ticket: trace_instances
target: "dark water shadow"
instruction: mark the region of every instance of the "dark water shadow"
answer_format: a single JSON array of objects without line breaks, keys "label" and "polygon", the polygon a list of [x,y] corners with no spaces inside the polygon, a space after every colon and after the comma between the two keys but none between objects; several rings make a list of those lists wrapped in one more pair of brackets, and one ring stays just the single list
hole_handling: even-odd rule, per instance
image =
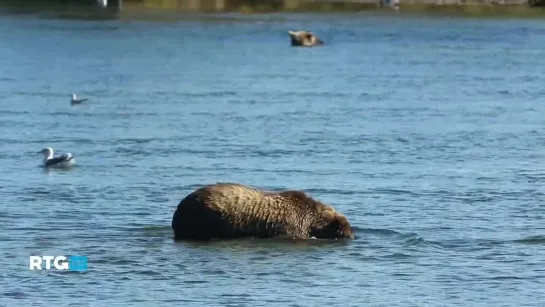
[{"label": "dark water shadow", "polygon": [[41,172],[47,175],[52,175],[53,173],[60,172],[62,173],[67,172],[67,173],[72,172],[77,170],[78,166],[79,165],[75,165],[71,167],[59,168],[44,168],[43,165],[39,165],[35,166],[43,170]]},{"label": "dark water shadow", "polygon": [[521,239],[516,240],[512,241],[515,243],[527,245],[545,245],[545,235],[538,235],[536,236],[532,236]]},{"label": "dark water shadow", "polygon": [[[264,249],[262,248],[278,250],[304,250],[328,248],[337,248],[341,246],[348,246],[358,240],[357,235],[354,240],[340,239],[295,239],[286,236],[282,236],[271,238],[256,238],[252,237],[246,238],[223,240],[196,241],[175,239],[170,228],[169,227],[171,237],[175,245],[182,246],[187,246],[195,248],[232,249],[238,250],[255,249]],[[362,229],[354,227],[355,231],[360,232],[360,234]]]},{"label": "dark water shadow", "polygon": [[[120,229],[121,233],[117,233],[116,236],[127,237],[133,237],[137,239],[150,240],[174,245],[181,248],[186,247],[209,250],[256,251],[306,251],[320,249],[334,250],[352,245],[358,249],[367,246],[387,246],[409,250],[422,250],[435,252],[453,250],[482,248],[485,241],[487,249],[490,242],[486,240],[467,240],[469,239],[439,241],[429,240],[414,232],[402,232],[390,229],[368,228],[354,226],[355,240],[339,239],[308,239],[298,240],[287,237],[265,238],[247,238],[224,240],[195,241],[175,239],[173,231],[170,225],[158,226],[139,226]],[[511,242],[522,244],[544,244],[545,240],[541,235]],[[507,244],[509,241],[502,241],[501,244]]]},{"label": "dark water shadow", "polygon": [[306,251],[318,249],[334,249],[348,245],[352,242],[349,240],[328,240],[318,239],[296,240],[289,238],[279,238],[258,239],[260,238],[249,238],[229,240],[192,241],[184,240],[177,240],[173,239],[174,244],[179,247],[188,247],[198,249],[226,250],[233,251],[268,251],[274,250],[277,251]]},{"label": "dark water shadow", "polygon": [[357,240],[335,239],[301,239],[297,240],[289,237],[261,238],[256,238],[250,237],[246,238],[225,240],[215,239],[207,241],[198,241],[175,239],[171,226],[148,226],[139,229],[125,230],[131,233],[139,233],[144,237],[161,237],[169,240],[178,246],[188,246],[196,248],[217,248],[238,249],[261,248],[265,247],[277,249],[290,248],[303,249],[329,247],[346,246]]}]

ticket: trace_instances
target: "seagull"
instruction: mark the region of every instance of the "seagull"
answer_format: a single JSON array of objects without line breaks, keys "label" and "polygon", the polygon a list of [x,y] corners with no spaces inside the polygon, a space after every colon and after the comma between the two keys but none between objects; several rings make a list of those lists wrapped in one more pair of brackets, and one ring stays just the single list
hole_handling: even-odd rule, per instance
[{"label": "seagull", "polygon": [[85,101],[89,99],[88,98],[80,99],[79,100],[76,96],[76,94],[72,94],[71,105],[78,104],[80,104]]},{"label": "seagull", "polygon": [[44,155],[43,166],[46,168],[54,167],[56,168],[60,167],[61,168],[69,168],[75,164],[75,157],[70,153],[65,153],[58,157],[54,157],[53,149],[49,147],[46,147],[37,153],[41,153]]}]

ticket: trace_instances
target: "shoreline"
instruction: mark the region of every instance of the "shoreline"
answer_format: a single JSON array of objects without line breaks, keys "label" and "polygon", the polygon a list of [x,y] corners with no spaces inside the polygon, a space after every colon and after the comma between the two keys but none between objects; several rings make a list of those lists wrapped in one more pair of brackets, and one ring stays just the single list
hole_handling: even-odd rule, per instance
[{"label": "shoreline", "polygon": [[391,0],[400,2],[398,7],[392,7],[387,4],[381,5],[380,0],[356,0],[350,1],[318,0],[278,0],[274,1],[258,0],[124,0],[120,6],[113,0],[109,0],[110,8],[101,8],[94,2],[79,2],[75,0],[69,4],[61,4],[44,1],[27,2],[23,4],[7,0],[0,0],[0,8],[1,12],[47,14],[61,15],[69,18],[81,16],[91,19],[99,18],[112,19],[150,18],[159,19],[173,17],[181,15],[236,14],[250,15],[267,14],[320,14],[365,13],[381,15],[424,16],[488,17],[505,17],[534,18],[545,17],[545,6],[529,6],[528,1],[545,1],[545,0]]},{"label": "shoreline", "polygon": [[[205,14],[242,14],[246,15],[271,14],[322,14],[363,13],[391,15],[451,16],[484,17],[545,17],[545,7],[530,6],[527,2],[532,0],[484,0],[480,1],[432,0],[399,0],[399,7],[392,7],[386,4],[381,6],[380,0],[346,1],[302,1],[296,0],[300,5],[285,5],[291,0],[282,0],[274,2],[262,1],[253,1],[251,5],[246,1],[212,0],[133,0],[123,4],[123,10],[125,14],[145,15],[155,13],[161,14],[178,13],[188,14],[192,13]],[[229,5],[217,6],[218,1]]]},{"label": "shoreline", "polygon": [[448,9],[472,7],[491,9],[504,8],[529,8],[539,10],[545,9],[545,0],[273,0],[275,1],[267,0],[123,0],[123,7],[132,6],[138,6],[149,8],[184,11],[213,12],[283,12],[355,12],[363,10],[392,9],[388,2],[396,2],[400,9]]}]

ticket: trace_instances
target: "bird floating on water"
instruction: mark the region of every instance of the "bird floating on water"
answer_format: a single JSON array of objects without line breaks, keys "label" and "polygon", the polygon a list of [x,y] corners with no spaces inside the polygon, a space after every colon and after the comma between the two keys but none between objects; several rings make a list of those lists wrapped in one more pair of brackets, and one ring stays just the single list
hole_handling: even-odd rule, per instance
[{"label": "bird floating on water", "polygon": [[46,168],[69,168],[75,164],[75,157],[70,153],[64,153],[58,157],[54,157],[54,150],[50,147],[46,147],[37,153],[41,153],[44,155],[43,166]]},{"label": "bird floating on water", "polygon": [[80,104],[85,101],[89,99],[87,98],[80,99],[76,97],[76,94],[72,94],[71,103],[71,105],[78,104]]}]

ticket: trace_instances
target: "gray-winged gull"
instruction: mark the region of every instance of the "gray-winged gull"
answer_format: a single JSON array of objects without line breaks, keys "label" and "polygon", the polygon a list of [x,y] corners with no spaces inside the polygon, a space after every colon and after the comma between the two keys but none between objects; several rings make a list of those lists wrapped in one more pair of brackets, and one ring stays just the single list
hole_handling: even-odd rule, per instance
[{"label": "gray-winged gull", "polygon": [[60,168],[67,168],[73,166],[75,163],[75,157],[70,153],[64,153],[58,157],[54,157],[54,153],[53,149],[49,147],[45,147],[45,148],[38,152],[44,154],[43,166],[46,168],[53,168],[51,167]]}]

